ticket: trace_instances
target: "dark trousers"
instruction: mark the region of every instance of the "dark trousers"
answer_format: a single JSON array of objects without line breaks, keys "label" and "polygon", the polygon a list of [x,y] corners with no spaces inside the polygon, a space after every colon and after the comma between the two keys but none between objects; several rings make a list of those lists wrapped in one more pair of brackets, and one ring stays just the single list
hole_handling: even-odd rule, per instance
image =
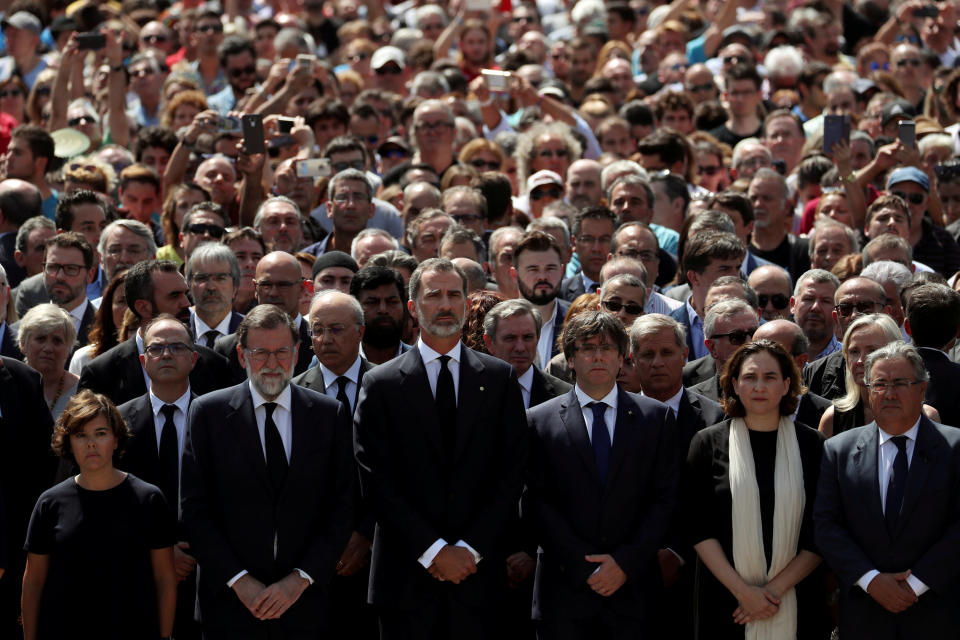
[{"label": "dark trousers", "polygon": [[500,606],[491,606],[479,609],[468,608],[448,597],[441,598],[421,608],[401,611],[379,609],[380,640],[499,640]]},{"label": "dark trousers", "polygon": [[379,633],[376,611],[367,601],[367,591],[369,576],[369,564],[350,576],[335,575],[330,583],[329,612],[329,637],[333,639],[366,640],[377,640]]},{"label": "dark trousers", "polygon": [[328,637],[323,633],[316,631],[294,631],[284,630],[282,626],[274,620],[258,625],[255,629],[243,630],[204,630],[202,636],[203,640],[317,640],[323,637]]},{"label": "dark trousers", "polygon": [[591,619],[583,620],[556,620],[542,621],[538,622],[537,636],[538,640],[595,640],[599,639],[608,640],[635,640],[654,637],[646,632],[646,626],[642,620],[617,615],[607,611]]}]

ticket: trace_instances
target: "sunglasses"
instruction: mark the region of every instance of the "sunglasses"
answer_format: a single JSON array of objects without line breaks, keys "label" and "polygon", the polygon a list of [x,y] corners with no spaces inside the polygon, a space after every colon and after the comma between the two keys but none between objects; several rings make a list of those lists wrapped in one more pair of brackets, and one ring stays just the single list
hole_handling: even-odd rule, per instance
[{"label": "sunglasses", "polygon": [[155,75],[155,71],[151,68],[142,68],[130,72],[131,77],[138,78]]},{"label": "sunglasses", "polygon": [[518,16],[512,18],[512,23],[531,23],[531,24],[536,22],[535,18],[531,16]]},{"label": "sunglasses", "polygon": [[559,199],[562,195],[562,191],[557,188],[552,189],[536,190],[530,192],[529,196],[531,200],[538,201],[545,197],[549,197],[555,199]]},{"label": "sunglasses", "polygon": [[197,26],[194,30],[195,32],[206,33],[223,33],[223,26],[220,24],[206,24],[208,25]]},{"label": "sunglasses", "polygon": [[214,225],[201,223],[194,223],[184,227],[184,232],[190,233],[196,235],[201,235],[208,234],[214,238],[219,238],[223,236],[225,232],[225,228]]},{"label": "sunglasses", "polygon": [[686,90],[691,93],[699,93],[701,92],[712,91],[716,89],[716,85],[709,83],[703,83],[705,84],[694,85],[687,87]]},{"label": "sunglasses", "polygon": [[379,153],[382,158],[392,159],[396,159],[409,157],[409,153],[401,149],[389,149]]},{"label": "sunglasses", "polygon": [[750,330],[738,330],[723,334],[716,334],[710,337],[712,339],[723,338],[727,338],[731,345],[735,346],[739,346],[752,339],[756,329],[755,328]]},{"label": "sunglasses", "polygon": [[97,120],[91,116],[86,115],[78,117],[68,120],[68,125],[71,127],[76,127],[81,126],[87,124],[97,124]]},{"label": "sunglasses", "polygon": [[256,73],[256,69],[255,65],[250,65],[245,67],[236,69],[231,69],[229,72],[230,76],[234,78],[238,78],[244,76],[254,75]]},{"label": "sunglasses", "polygon": [[481,170],[485,168],[491,171],[496,171],[500,169],[501,163],[494,161],[485,161],[481,159],[477,159],[469,162],[470,165],[476,169]]},{"label": "sunglasses", "polygon": [[747,61],[746,57],[740,56],[727,56],[722,58],[722,63],[728,65],[735,64]]},{"label": "sunglasses", "polygon": [[855,303],[841,303],[835,306],[834,309],[838,315],[845,318],[851,316],[854,311],[861,315],[864,315],[872,313],[883,303],[871,301],[862,301]]},{"label": "sunglasses", "polygon": [[563,158],[568,156],[568,149],[564,148],[562,148],[555,150],[548,149],[540,150],[537,154],[540,158],[553,157]]},{"label": "sunglasses", "polygon": [[917,59],[902,59],[897,61],[896,65],[901,68],[905,67],[908,65],[912,66],[915,68],[919,68],[922,64],[921,60]]},{"label": "sunglasses", "polygon": [[713,176],[722,170],[722,166],[698,166],[698,173],[701,175]]},{"label": "sunglasses", "polygon": [[0,99],[5,98],[15,98],[23,96],[23,92],[19,89],[11,89],[7,90],[0,91]]},{"label": "sunglasses", "polygon": [[350,162],[344,162],[332,163],[331,166],[336,174],[348,169],[354,169],[362,172],[365,168],[365,163],[362,159]]},{"label": "sunglasses", "polygon": [[377,75],[399,75],[403,72],[398,66],[392,65],[386,65],[374,70]]},{"label": "sunglasses", "polygon": [[148,43],[166,43],[169,39],[164,35],[158,34],[142,35],[141,38],[142,41]]},{"label": "sunglasses", "polygon": [[601,304],[605,309],[611,313],[617,313],[623,308],[629,315],[638,315],[642,314],[644,310],[643,306],[632,302],[625,304],[612,300],[602,301]]},{"label": "sunglasses", "polygon": [[763,308],[767,306],[768,302],[772,304],[775,309],[781,310],[786,308],[789,303],[789,298],[782,294],[775,294],[771,295],[763,294],[758,294],[758,300],[760,308]]},{"label": "sunglasses", "polygon": [[924,194],[911,193],[909,194],[902,192],[898,191],[894,191],[893,195],[897,196],[915,205],[921,205],[924,201],[926,197]]}]

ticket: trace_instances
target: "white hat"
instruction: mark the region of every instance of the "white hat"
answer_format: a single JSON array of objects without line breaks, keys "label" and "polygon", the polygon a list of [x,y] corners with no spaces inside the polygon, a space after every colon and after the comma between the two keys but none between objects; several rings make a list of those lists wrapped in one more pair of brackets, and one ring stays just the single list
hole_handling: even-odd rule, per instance
[{"label": "white hat", "polygon": [[395,63],[402,69],[406,68],[405,56],[404,52],[399,48],[392,46],[384,46],[377,50],[373,55],[371,59],[371,68],[375,70],[380,68],[389,62]]},{"label": "white hat", "polygon": [[528,192],[532,191],[536,188],[541,186],[553,184],[563,188],[564,184],[561,176],[555,172],[548,170],[541,170],[530,176],[527,181]]}]

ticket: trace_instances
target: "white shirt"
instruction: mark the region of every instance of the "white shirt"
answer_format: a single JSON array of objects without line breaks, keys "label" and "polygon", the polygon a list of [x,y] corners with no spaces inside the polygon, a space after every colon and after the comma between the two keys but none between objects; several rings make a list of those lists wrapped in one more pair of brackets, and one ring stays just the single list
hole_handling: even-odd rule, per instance
[{"label": "white shirt", "polygon": [[[140,330],[135,331],[135,342],[137,349],[139,355],[143,355],[145,347]],[[147,390],[149,391],[151,387],[151,381],[142,362],[141,363],[141,369]]]},{"label": "white shirt", "polygon": [[80,338],[79,333],[81,323],[89,302],[85,297],[83,301],[72,310],[68,311],[68,313],[73,321],[75,331],[78,339]]},{"label": "white shirt", "polygon": [[[345,386],[345,392],[348,398],[350,405],[347,409],[352,412],[355,405],[361,361],[359,354],[354,363],[342,375],[350,380]],[[318,365],[323,378],[325,394],[332,398],[336,399],[339,390],[339,386],[337,382],[338,375],[327,368],[320,362]]]},{"label": "white shirt", "polygon": [[[892,441],[893,436],[877,426],[878,434],[878,477],[881,507],[885,510],[886,497],[891,473],[894,461],[898,452],[896,445]],[[907,437],[906,450],[908,469],[911,463],[919,428],[920,418],[913,427],[903,434]],[[907,582],[918,598],[930,588],[913,574],[907,577]],[[880,572],[874,569],[864,574],[856,583],[866,592],[870,583]]]},{"label": "white shirt", "polygon": [[530,405],[532,385],[534,373],[534,367],[532,364],[523,375],[518,377],[518,381],[520,385],[525,409],[529,409]]},{"label": "white shirt", "polygon": [[[610,442],[613,443],[615,426],[617,414],[618,386],[614,385],[610,392],[599,401],[605,403],[607,406],[604,413],[604,419],[609,434]],[[587,406],[597,401],[584,392],[577,383],[575,389],[587,429],[588,437],[592,445],[593,435],[593,412],[592,408]]]},{"label": "white shirt", "polygon": [[[681,387],[675,395],[665,401],[661,401],[672,409],[674,418],[678,420],[679,407],[681,399],[683,395],[684,389],[681,384]],[[650,397],[646,393],[641,392],[641,396]]]},{"label": "white shirt", "polygon": [[193,319],[194,334],[198,343],[202,344],[206,344],[206,334],[211,330],[216,331],[219,335],[217,337],[230,335],[229,327],[232,314],[229,310],[222,320],[214,327],[208,326],[199,316],[196,312],[195,307],[191,307],[191,315]]},{"label": "white shirt", "polygon": [[[456,398],[458,398],[459,378],[459,368],[462,343],[457,342],[453,348],[445,354],[440,354],[427,345],[423,341],[418,339],[416,347],[419,351],[425,366],[432,395],[436,396],[437,381],[441,367],[440,356],[445,355],[450,356],[447,366],[452,374]],[[417,560],[426,570],[431,566],[436,555],[449,544],[444,538],[438,538]],[[459,540],[455,545],[468,549],[474,557],[475,564],[483,560],[479,553],[463,540]]]},{"label": "white shirt", "polygon": [[547,370],[553,353],[553,346],[555,341],[554,328],[559,306],[555,299],[552,313],[550,318],[543,321],[537,348],[537,360],[536,364],[542,370]]},{"label": "white shirt", "polygon": [[[188,384],[187,391],[173,403],[168,403],[177,407],[173,415],[173,419],[177,437],[178,462],[181,458],[184,446],[186,427],[187,412],[189,407],[190,389]],[[153,413],[157,445],[159,455],[162,432],[167,417],[160,411],[167,403],[157,397],[150,390],[149,395]]]}]

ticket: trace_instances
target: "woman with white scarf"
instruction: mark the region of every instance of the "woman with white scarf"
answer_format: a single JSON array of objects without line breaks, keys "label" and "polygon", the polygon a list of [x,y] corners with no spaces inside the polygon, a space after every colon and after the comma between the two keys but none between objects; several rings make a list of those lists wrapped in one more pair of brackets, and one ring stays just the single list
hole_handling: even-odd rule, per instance
[{"label": "woman with white scarf", "polygon": [[819,585],[814,583],[810,599],[802,592],[798,607],[797,587],[822,562],[813,543],[812,512],[824,439],[816,430],[793,421],[802,388],[799,368],[783,347],[769,340],[758,340],[741,346],[729,359],[721,377],[724,409],[730,419],[699,432],[691,442],[685,471],[682,507],[688,516],[687,531],[701,562],[697,572],[697,591],[695,599],[697,637],[710,639],[787,640],[830,637],[825,599]]}]

